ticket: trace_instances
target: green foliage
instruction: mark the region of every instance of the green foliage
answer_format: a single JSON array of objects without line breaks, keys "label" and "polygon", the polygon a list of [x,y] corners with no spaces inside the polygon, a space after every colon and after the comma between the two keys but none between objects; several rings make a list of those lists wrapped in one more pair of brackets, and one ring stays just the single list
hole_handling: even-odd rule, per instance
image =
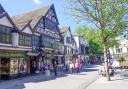
[{"label": "green foliage", "polygon": [[90,53],[98,55],[97,54],[99,55],[103,53],[102,50],[102,46],[100,41],[102,40],[99,38],[99,36],[98,32],[93,29],[90,28],[80,27],[77,29],[76,28],[76,33],[80,36],[84,37],[85,41],[86,39],[89,44],[90,49]]},{"label": "green foliage", "polygon": [[[71,11],[72,9],[72,12],[71,12],[75,17],[79,19],[79,21],[86,21],[90,22],[95,25],[98,33],[97,38],[101,39],[100,41],[103,46],[104,52],[104,60],[106,67],[107,73],[106,71],[107,80],[110,80],[110,76],[108,71],[108,67],[107,50],[109,47],[114,45],[115,44],[114,39],[124,31],[128,26],[128,18],[127,20],[128,12],[128,0],[70,0],[69,5]],[[92,36],[91,34],[90,36]]]},{"label": "green foliage", "polygon": [[127,18],[128,10],[128,0],[66,0],[69,1],[68,7],[70,8],[71,14],[75,17],[75,21],[77,18],[77,21],[81,22],[82,21],[90,22],[96,26],[98,31],[96,32],[100,33],[99,38],[100,36],[102,44],[106,45],[107,48],[114,44],[112,43],[115,39],[121,32],[123,32],[126,27],[128,27],[128,20],[125,18]]}]

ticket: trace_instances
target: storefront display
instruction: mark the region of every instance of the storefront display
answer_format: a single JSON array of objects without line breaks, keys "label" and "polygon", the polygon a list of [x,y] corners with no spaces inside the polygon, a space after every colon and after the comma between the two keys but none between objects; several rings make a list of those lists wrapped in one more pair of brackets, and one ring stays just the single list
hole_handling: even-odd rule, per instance
[{"label": "storefront display", "polygon": [[25,59],[23,58],[19,58],[19,73],[25,73],[26,71],[27,64]]},{"label": "storefront display", "polygon": [[10,63],[9,58],[1,58],[1,79],[5,79],[3,80],[9,79],[9,78],[10,68],[9,70],[10,66]]},{"label": "storefront display", "polygon": [[10,74],[18,74],[18,59],[15,58],[11,58],[10,61]]},{"label": "storefront display", "polygon": [[7,74],[5,75],[9,74],[10,70],[9,72],[10,64],[10,62],[8,58],[1,58],[1,75],[3,75]]},{"label": "storefront display", "polygon": [[24,60],[21,59],[25,59],[25,53],[24,52],[16,51],[0,51],[0,60],[1,58],[0,66],[1,66],[0,70],[1,68],[0,73],[1,78],[0,79],[4,80],[18,77],[18,74],[22,72],[22,73],[25,72],[26,68],[26,65]]}]

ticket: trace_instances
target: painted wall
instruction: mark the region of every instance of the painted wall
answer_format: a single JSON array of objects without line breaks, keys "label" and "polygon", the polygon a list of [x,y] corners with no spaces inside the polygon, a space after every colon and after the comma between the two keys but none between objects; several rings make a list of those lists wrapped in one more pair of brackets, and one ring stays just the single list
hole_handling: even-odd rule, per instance
[{"label": "painted wall", "polygon": [[28,26],[22,31],[29,34],[33,34],[32,33],[29,27]]},{"label": "painted wall", "polygon": [[65,32],[64,41],[64,45],[66,46],[73,47],[73,45],[68,43],[67,42],[67,37],[71,37],[71,35],[69,31],[69,29],[66,34]]},{"label": "painted wall", "polygon": [[6,16],[2,17],[0,20],[0,24],[3,25],[11,27],[14,27],[12,25]]}]

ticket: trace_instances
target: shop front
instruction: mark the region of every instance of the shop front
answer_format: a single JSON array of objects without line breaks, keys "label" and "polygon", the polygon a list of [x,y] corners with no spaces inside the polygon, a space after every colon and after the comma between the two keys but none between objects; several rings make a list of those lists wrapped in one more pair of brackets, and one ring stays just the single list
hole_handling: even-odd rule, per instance
[{"label": "shop front", "polygon": [[30,59],[30,72],[31,74],[36,73],[38,73],[39,69],[39,61],[37,56],[31,56]]},{"label": "shop front", "polygon": [[68,65],[69,65],[70,61],[74,60],[73,59],[73,55],[71,54],[65,54],[65,64]]},{"label": "shop front", "polygon": [[52,60],[54,57],[53,53],[53,49],[49,48],[45,48],[44,52],[44,56],[41,57],[43,57],[43,61],[42,59],[44,65],[52,65]]},{"label": "shop front", "polygon": [[40,73],[39,72],[39,53],[28,52],[27,54],[28,58],[29,58],[27,63],[28,69],[27,68],[28,74]]},{"label": "shop front", "polygon": [[64,53],[63,55],[60,51],[56,51],[58,52],[54,53],[54,57],[57,61],[58,65],[58,70],[61,71],[63,70],[63,67],[65,63],[64,60]]},{"label": "shop front", "polygon": [[26,74],[26,59],[25,52],[15,51],[0,51],[0,68],[1,66],[0,70],[1,68],[0,72],[1,70],[0,75],[0,79],[5,80],[18,77],[20,73],[24,75]]}]

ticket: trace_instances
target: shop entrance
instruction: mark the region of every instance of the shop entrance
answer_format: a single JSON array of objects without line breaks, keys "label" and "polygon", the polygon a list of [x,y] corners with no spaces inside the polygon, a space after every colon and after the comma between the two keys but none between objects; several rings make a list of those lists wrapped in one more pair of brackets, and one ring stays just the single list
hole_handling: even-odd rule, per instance
[{"label": "shop entrance", "polygon": [[0,67],[1,71],[1,79],[4,80],[8,80],[9,78],[10,66],[10,62],[9,58],[1,58],[1,69]]},{"label": "shop entrance", "polygon": [[30,57],[30,72],[31,74],[36,73],[36,72],[38,69],[38,58],[36,57]]}]

